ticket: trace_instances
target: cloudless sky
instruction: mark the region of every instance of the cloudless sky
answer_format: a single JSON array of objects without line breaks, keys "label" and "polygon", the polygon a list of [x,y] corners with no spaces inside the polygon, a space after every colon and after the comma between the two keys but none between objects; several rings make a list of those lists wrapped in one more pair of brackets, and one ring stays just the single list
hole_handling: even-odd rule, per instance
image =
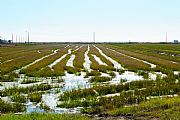
[{"label": "cloudless sky", "polygon": [[131,40],[133,42],[137,41],[146,42],[156,42],[165,41],[165,33],[168,32],[168,41],[172,41],[175,39],[180,40],[180,0],[0,0],[0,35],[7,39],[11,39],[11,34],[14,33],[14,35],[25,37],[28,30],[30,33],[30,40],[34,42],[73,42],[89,42],[93,41],[93,32],[96,32],[96,41],[99,42],[123,42]]}]

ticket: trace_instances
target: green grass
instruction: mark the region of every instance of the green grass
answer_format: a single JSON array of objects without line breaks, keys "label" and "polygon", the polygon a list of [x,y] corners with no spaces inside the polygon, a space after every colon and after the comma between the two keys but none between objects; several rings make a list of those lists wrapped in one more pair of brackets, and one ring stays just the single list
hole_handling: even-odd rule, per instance
[{"label": "green grass", "polygon": [[42,97],[42,93],[40,92],[36,92],[28,94],[28,97],[32,103],[33,102],[39,103],[41,101]]},{"label": "green grass", "polygon": [[38,81],[34,78],[33,80],[31,80],[27,78],[25,78],[21,83],[21,84],[25,84],[36,83]]},{"label": "green grass", "polygon": [[54,62],[54,61],[62,56],[66,53],[67,53],[67,48],[61,48],[58,52],[47,57],[30,66],[26,68],[21,70],[20,73],[25,74],[28,76],[39,77],[45,77],[49,76],[51,77],[56,74],[52,73],[54,72],[47,66],[49,65]]},{"label": "green grass", "polygon": [[[65,92],[59,96],[59,100],[63,102],[57,106],[60,107],[71,108],[80,106],[85,108],[82,113],[98,114],[106,112],[112,116],[131,115],[136,119],[150,119],[154,118],[161,119],[180,119],[180,101],[179,97],[173,98],[164,98],[168,95],[173,95],[175,94],[180,95],[180,82],[174,82],[176,81],[180,81],[180,75],[173,75],[173,70],[179,70],[179,58],[178,56],[180,48],[175,45],[163,45],[155,44],[147,45],[143,44],[133,45],[130,44],[126,45],[97,45],[104,53],[118,62],[121,63],[124,68],[136,72],[147,80],[139,81],[135,81],[123,84],[113,85],[98,83],[91,88],[74,90]],[[15,58],[16,59],[6,63],[0,64],[0,71],[3,71],[0,75],[0,81],[16,81],[18,75],[12,71],[26,65],[43,56],[52,53],[52,50],[61,48],[64,46],[55,46],[51,45],[41,46],[36,45],[35,48],[26,46],[22,46],[9,48],[0,48],[0,54],[2,54],[2,62]],[[76,55],[74,62],[74,68],[66,66],[66,63],[70,57],[70,55],[68,55],[51,69],[47,66],[67,52],[67,49],[71,48],[76,49],[71,46],[66,49],[64,48],[55,55],[53,55],[29,67],[27,73],[25,75],[41,77],[47,76],[55,78],[64,74],[64,71],[75,74],[83,69],[84,53],[87,49],[86,45],[72,54]],[[41,85],[36,85],[25,88],[19,87],[8,88],[4,90],[0,90],[0,97],[9,96],[13,103],[5,102],[0,99],[0,109],[1,113],[10,113],[23,112],[27,108],[21,103],[25,103],[28,100],[38,103],[40,102],[42,108],[49,110],[49,108],[41,102],[42,94],[40,91],[52,90],[53,86],[46,84],[39,84]],[[104,77],[100,77],[101,73],[102,72],[106,73],[113,77],[115,76],[114,71],[113,64],[102,56],[95,47],[91,46],[90,52],[88,54],[92,63],[90,68],[95,71],[87,72],[86,77],[93,76],[90,80],[90,82],[105,82],[111,79]],[[57,119],[91,119],[89,118],[75,114],[71,115],[47,114],[42,114],[32,113],[34,114],[15,115],[13,114],[1,115],[0,120],[3,119],[19,119]],[[153,72],[155,71],[160,71],[166,74],[168,76],[164,78],[157,77],[155,81],[148,80],[148,72]],[[148,61],[157,65],[158,66],[152,70],[149,65],[128,57],[125,55],[131,56]],[[95,54],[104,62],[109,65],[107,66],[99,65],[92,56],[91,54]],[[36,82],[36,80],[25,79],[22,83],[29,83]],[[106,49],[108,47],[127,55],[119,54],[113,51]],[[105,96],[108,94],[113,94],[115,93],[121,93],[117,96]],[[124,70],[117,70],[120,74],[124,74]],[[160,55],[161,51],[167,53],[167,55]],[[176,63],[170,63],[170,60],[178,62]],[[147,99],[153,96],[156,99]],[[36,51],[41,50],[41,55]],[[22,70],[21,73],[25,72],[27,70]],[[31,72],[29,68],[34,68]],[[29,94],[26,98],[24,94]],[[170,56],[175,53],[174,57]],[[158,97],[163,95],[163,98]],[[60,78],[58,82],[61,82]],[[28,55],[29,53],[33,54]],[[54,78],[55,82],[57,82]]]},{"label": "green grass", "polygon": [[85,67],[83,65],[84,61],[84,57],[85,59],[84,54],[87,50],[87,46],[84,46],[82,47],[78,50],[73,53],[75,56],[75,58],[73,62],[73,66],[75,67],[77,72],[79,72]]},{"label": "green grass", "polygon": [[20,115],[10,114],[2,115],[0,118],[0,120],[90,120],[90,118],[88,118],[88,117],[77,114],[43,114],[33,113],[31,114],[26,114]]},{"label": "green grass", "polygon": [[149,76],[148,72],[142,71],[138,71],[138,75],[141,76],[143,76],[144,79],[148,79],[149,77]]},{"label": "green grass", "polygon": [[[120,44],[118,44],[116,45],[122,48],[122,49],[129,50],[135,52],[147,54],[152,56],[157,57],[164,59],[170,60],[173,61],[180,62],[180,57],[178,57],[178,53],[179,55],[180,53],[179,45],[177,44],[122,44],[124,45]],[[166,53],[164,54],[159,54],[161,53]],[[174,54],[174,56],[171,55]]]},{"label": "green grass", "polygon": [[111,71],[107,73],[113,78],[117,75],[113,72]]},{"label": "green grass", "polygon": [[[112,63],[99,53],[99,52],[95,47],[91,46],[90,45],[90,50],[88,54],[89,58],[92,63],[90,67],[92,69],[97,71],[97,70],[101,72],[107,73],[107,71],[112,71],[116,69],[113,67]],[[93,54],[100,58],[103,62],[107,64],[109,66],[101,65],[99,64],[92,55]]]},{"label": "green grass", "polygon": [[70,54],[68,55],[58,63],[54,66],[53,65],[54,72],[58,75],[65,75],[64,71],[65,73],[65,70],[67,61],[70,59]]},{"label": "green grass", "polygon": [[106,58],[100,54],[99,50],[93,46],[90,46],[90,51],[91,49],[90,53],[93,54],[94,54],[98,57],[109,66],[111,66],[113,69],[113,63]]},{"label": "green grass", "polygon": [[11,99],[13,102],[24,103],[25,103],[27,99],[26,98],[26,97],[17,93],[13,94]]},{"label": "green grass", "polygon": [[80,73],[81,69],[76,67],[65,66],[64,69],[65,70],[70,74],[76,74]]},{"label": "green grass", "polygon": [[[50,50],[48,48],[47,51],[45,47],[44,50],[45,51],[40,54],[36,51],[33,51],[29,54],[22,56],[18,56],[20,57],[16,58],[13,60],[12,61],[1,64],[0,65],[0,69],[2,75],[7,74],[13,71],[14,70],[16,70],[26,65],[31,63],[37,59],[38,59],[48,54],[50,54]],[[12,47],[11,49],[13,49]],[[26,53],[25,51],[24,53]],[[16,54],[15,52],[14,54]]]},{"label": "green grass", "polygon": [[[60,106],[67,107],[71,107],[81,105],[79,106],[86,107],[88,105],[92,107],[89,114],[98,113],[96,112],[102,113],[108,110],[125,106],[127,106],[140,103],[148,100],[148,97],[153,96],[157,97],[160,96],[164,96],[164,97],[168,95],[180,94],[180,85],[179,83],[175,83],[175,82],[169,75],[169,77],[161,79],[159,77],[154,81],[147,80],[139,81],[135,81],[122,85],[124,84],[120,85],[95,86],[89,89],[75,90],[69,92],[65,92],[64,95],[58,97],[62,100],[66,102]],[[112,93],[120,93],[120,95],[119,96],[105,97],[104,95],[110,94],[114,94]],[[83,111],[83,112],[87,113],[89,108],[88,108]],[[95,100],[93,102],[89,101],[89,99],[93,99]],[[83,101],[82,100],[81,102],[82,98],[84,98]],[[67,103],[68,100],[72,100],[68,102]],[[96,98],[98,98],[99,99],[94,99]]]},{"label": "green grass", "polygon": [[20,103],[12,103],[6,102],[0,99],[0,109],[1,113],[11,113],[24,112],[26,110],[25,106]]},{"label": "green grass", "polygon": [[88,72],[87,70],[86,75],[85,77],[94,76],[100,76],[101,74],[99,71],[95,70]]},{"label": "green grass", "polygon": [[[164,68],[167,68],[175,70],[180,70],[180,64],[178,60],[176,63],[171,62],[173,61],[170,61],[174,59],[168,60],[168,59],[164,57],[159,57],[163,55],[157,54],[159,55],[153,55],[150,53],[146,51],[154,51],[153,46],[156,46],[156,52],[158,47],[158,49],[161,49],[163,46],[159,44],[153,45],[155,44],[149,45],[149,48],[147,50],[143,50],[144,48],[142,50],[138,50],[142,48],[141,46],[146,46],[148,45],[143,44],[133,45],[125,45],[123,46],[119,44],[114,44],[112,45],[108,45],[108,47],[110,47],[121,53],[137,58],[140,58],[138,59],[144,60],[157,65]],[[169,47],[165,45],[163,45],[167,47],[165,48],[164,49],[170,49],[171,47],[175,47],[175,48],[178,52],[178,44],[177,46],[171,45],[169,45]],[[180,58],[178,56],[173,58],[175,58],[175,60]]]},{"label": "green grass", "polygon": [[0,90],[0,96],[10,96],[17,93],[24,93],[24,94],[40,91],[44,91],[48,90],[52,88],[52,86],[48,84],[38,84],[40,85],[35,85],[31,86],[24,88],[26,87],[17,87],[7,88],[4,90]]},{"label": "green grass", "polygon": [[17,80],[15,79],[19,77],[19,75],[18,74],[14,72],[10,72],[9,74],[5,75],[0,75],[0,81],[3,82],[13,82]]},{"label": "green grass", "polygon": [[91,98],[84,100],[76,100],[66,101],[60,104],[59,103],[57,107],[63,108],[67,108],[82,107],[86,107],[98,105],[96,104],[98,103],[96,98],[91,97]]},{"label": "green grass", "polygon": [[109,111],[108,110],[108,114],[113,115],[117,115],[122,114],[120,115],[133,114],[135,117],[139,118],[143,116],[147,119],[150,118],[154,118],[152,117],[163,119],[170,120],[175,120],[180,119],[180,97],[177,97],[173,98],[158,98],[152,99],[148,101],[143,102],[138,105],[132,105],[130,106],[117,108],[113,110]]},{"label": "green grass", "polygon": [[75,90],[64,92],[64,94],[59,96],[59,99],[62,101],[68,101],[69,99],[74,100],[80,99],[83,98],[91,97],[95,97],[98,95],[93,91],[97,91],[97,92],[100,96],[103,95],[101,96],[108,94],[118,93],[124,91],[137,89],[144,88],[149,86],[150,87],[154,86],[155,82],[156,81],[143,80],[145,81],[134,81],[128,84],[122,85],[121,84],[117,85],[111,85],[95,86],[91,88],[84,89],[80,90],[82,89]]},{"label": "green grass", "polygon": [[96,76],[94,78],[93,76],[90,80],[90,82],[106,82],[111,80],[111,78],[110,77],[106,77]]},{"label": "green grass", "polygon": [[141,61],[139,61],[129,57],[122,54],[119,54],[116,49],[116,51],[112,51],[112,49],[107,49],[107,46],[99,46],[101,45],[97,46],[108,56],[112,58],[122,65],[124,68],[131,70],[148,70],[152,69],[150,67],[150,65],[146,64]]}]

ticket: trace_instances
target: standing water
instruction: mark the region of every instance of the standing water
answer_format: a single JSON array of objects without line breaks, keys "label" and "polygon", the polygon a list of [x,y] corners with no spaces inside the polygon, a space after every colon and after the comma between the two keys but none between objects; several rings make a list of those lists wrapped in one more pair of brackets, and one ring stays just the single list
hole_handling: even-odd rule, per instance
[{"label": "standing water", "polygon": [[89,71],[90,72],[91,71],[90,66],[92,63],[89,58],[88,54],[90,50],[90,48],[88,44],[88,49],[85,53],[85,55],[84,53],[85,57],[84,61],[85,61],[83,65],[85,69]]}]

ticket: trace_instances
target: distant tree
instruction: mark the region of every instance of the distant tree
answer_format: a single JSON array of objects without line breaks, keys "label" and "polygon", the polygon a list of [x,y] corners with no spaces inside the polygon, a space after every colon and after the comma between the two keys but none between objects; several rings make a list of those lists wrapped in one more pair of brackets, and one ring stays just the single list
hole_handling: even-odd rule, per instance
[{"label": "distant tree", "polygon": [[8,43],[11,44],[11,40],[8,40]]}]

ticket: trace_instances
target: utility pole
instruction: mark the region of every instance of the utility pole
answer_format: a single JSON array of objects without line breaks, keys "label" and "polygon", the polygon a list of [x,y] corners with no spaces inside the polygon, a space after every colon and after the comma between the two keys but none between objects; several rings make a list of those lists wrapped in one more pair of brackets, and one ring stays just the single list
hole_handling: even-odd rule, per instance
[{"label": "utility pole", "polygon": [[95,44],[95,32],[93,32],[93,38]]},{"label": "utility pole", "polygon": [[21,41],[23,44],[23,36],[21,34]]},{"label": "utility pole", "polygon": [[166,31],[166,44],[168,40],[168,36]]},{"label": "utility pole", "polygon": [[23,38],[21,34],[21,43],[23,43]]},{"label": "utility pole", "polygon": [[12,44],[13,42],[13,32],[12,34]]},{"label": "utility pole", "polygon": [[17,34],[16,37],[16,44],[18,42],[17,39]]},{"label": "utility pole", "polygon": [[19,43],[21,43],[20,34],[19,36]]},{"label": "utility pole", "polygon": [[29,43],[29,31],[28,33],[28,45]]}]

